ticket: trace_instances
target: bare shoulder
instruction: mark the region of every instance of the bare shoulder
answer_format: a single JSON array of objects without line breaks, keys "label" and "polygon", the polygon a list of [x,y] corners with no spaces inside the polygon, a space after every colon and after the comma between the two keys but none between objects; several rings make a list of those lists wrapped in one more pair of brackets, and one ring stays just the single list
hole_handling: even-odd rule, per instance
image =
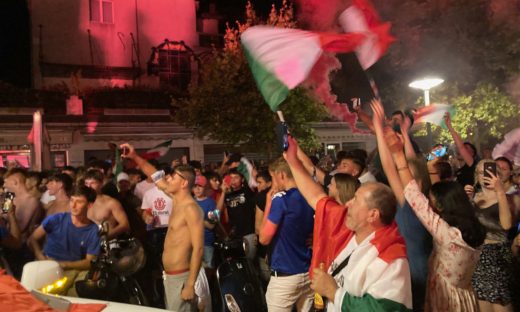
[{"label": "bare shoulder", "polygon": [[198,204],[193,200],[185,203],[185,210],[187,215],[192,215],[190,216],[198,218],[202,219],[202,210]]},{"label": "bare shoulder", "polygon": [[25,209],[29,209],[32,211],[33,211],[40,207],[40,203],[39,199],[33,196],[28,196],[24,201],[22,205],[23,207],[24,205]]},{"label": "bare shoulder", "polygon": [[109,204],[111,208],[116,208],[121,207],[121,205],[119,201],[107,195],[98,195],[100,202],[108,206]]}]

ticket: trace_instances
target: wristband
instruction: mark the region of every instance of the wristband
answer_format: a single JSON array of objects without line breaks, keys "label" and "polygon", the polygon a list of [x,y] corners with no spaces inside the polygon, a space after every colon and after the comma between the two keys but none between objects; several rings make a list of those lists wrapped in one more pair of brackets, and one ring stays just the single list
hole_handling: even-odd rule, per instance
[{"label": "wristband", "polygon": [[165,174],[166,173],[162,170],[158,171],[157,171],[151,175],[151,178],[154,183],[156,183],[160,181],[160,180],[164,178]]}]

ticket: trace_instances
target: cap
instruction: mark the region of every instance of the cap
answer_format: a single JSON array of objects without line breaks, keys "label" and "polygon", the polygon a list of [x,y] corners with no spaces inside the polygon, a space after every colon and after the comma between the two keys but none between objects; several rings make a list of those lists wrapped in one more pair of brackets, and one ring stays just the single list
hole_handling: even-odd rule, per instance
[{"label": "cap", "polygon": [[206,176],[205,178],[203,175],[197,175],[195,179],[194,185],[198,185],[203,187],[206,186],[207,182]]},{"label": "cap", "polygon": [[240,162],[240,161],[242,157],[242,155],[237,153],[232,153],[234,154],[231,154],[227,162],[226,161],[226,165],[230,165],[234,162]]},{"label": "cap", "polygon": [[127,173],[123,172],[122,172],[118,174],[117,178],[117,182],[119,182],[123,180],[129,181],[129,177]]}]

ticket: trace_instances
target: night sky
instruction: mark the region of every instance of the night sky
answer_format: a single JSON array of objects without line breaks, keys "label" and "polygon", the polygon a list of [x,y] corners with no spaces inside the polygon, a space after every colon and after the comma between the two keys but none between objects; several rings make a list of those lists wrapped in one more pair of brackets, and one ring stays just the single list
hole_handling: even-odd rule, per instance
[{"label": "night sky", "polygon": [[31,68],[29,18],[26,0],[0,0],[0,80],[21,87],[30,87],[31,80],[30,75]]}]

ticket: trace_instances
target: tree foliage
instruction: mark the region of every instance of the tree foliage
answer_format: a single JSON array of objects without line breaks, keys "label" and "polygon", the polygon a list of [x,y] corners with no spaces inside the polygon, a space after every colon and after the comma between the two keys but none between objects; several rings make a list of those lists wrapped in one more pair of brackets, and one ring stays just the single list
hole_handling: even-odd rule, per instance
[{"label": "tree foliage", "polygon": [[392,23],[392,30],[398,41],[390,48],[388,55],[376,67],[376,78],[385,82],[380,85],[383,95],[391,102],[399,104],[409,102],[418,95],[406,86],[410,81],[429,75],[438,75],[445,79],[447,84],[456,84],[462,93],[471,93],[480,83],[488,83],[503,88],[505,83],[514,76],[520,74],[520,32],[517,27],[512,27],[503,20],[497,18],[497,12],[493,11],[493,0],[452,0],[448,1],[434,0],[415,1],[389,0],[374,0],[385,19]]},{"label": "tree foliage", "polygon": [[[207,136],[211,139],[229,144],[254,145],[255,149],[270,152],[276,150],[276,136],[274,131],[277,119],[276,115],[271,111],[258,90],[241,48],[239,41],[240,34],[249,26],[259,23],[250,2],[246,8],[246,22],[242,24],[237,22],[237,28],[228,27],[225,36],[225,45],[223,51],[214,50],[211,58],[202,66],[201,77],[201,82],[197,85],[190,86],[189,97],[179,100],[174,100],[173,104],[177,110],[176,117],[177,121],[190,127],[194,127],[197,134],[201,137]],[[309,122],[318,121],[322,119],[326,113],[324,109],[312,96],[308,91],[300,87],[293,90],[280,108],[283,112],[293,134],[302,140],[304,146],[315,147],[317,143],[312,129],[308,126]],[[295,27],[291,6],[284,3],[280,10],[273,9],[266,23],[280,27]]]},{"label": "tree foliage", "polygon": [[[478,146],[484,147],[486,146],[491,147],[501,140],[503,135],[514,128],[518,125],[515,121],[518,115],[519,106],[511,101],[511,99],[497,88],[489,84],[480,84],[470,95],[461,95],[452,99],[451,104],[456,107],[456,114],[452,121],[455,130],[465,139],[475,143]],[[451,136],[448,131],[436,126],[435,133],[439,141],[451,141]]]},{"label": "tree foliage", "polygon": [[[492,0],[425,0],[421,1],[383,0],[374,0],[384,19],[392,22],[392,30],[397,39],[386,56],[374,67],[374,75],[380,87],[384,100],[395,108],[403,109],[412,106],[414,102],[419,105],[424,105],[424,99],[420,97],[422,91],[410,89],[408,83],[416,79],[434,75],[445,79],[445,83],[431,91],[432,102],[447,102],[457,107],[457,115],[452,122],[455,128],[465,138],[479,145],[491,146],[509,130],[519,125],[510,115],[519,109],[518,103],[514,103],[506,93],[507,84],[520,74],[520,32],[512,18],[504,18],[499,15],[516,14],[507,12],[507,7],[496,8]],[[438,140],[451,141],[448,132],[435,129],[434,134]]]}]

